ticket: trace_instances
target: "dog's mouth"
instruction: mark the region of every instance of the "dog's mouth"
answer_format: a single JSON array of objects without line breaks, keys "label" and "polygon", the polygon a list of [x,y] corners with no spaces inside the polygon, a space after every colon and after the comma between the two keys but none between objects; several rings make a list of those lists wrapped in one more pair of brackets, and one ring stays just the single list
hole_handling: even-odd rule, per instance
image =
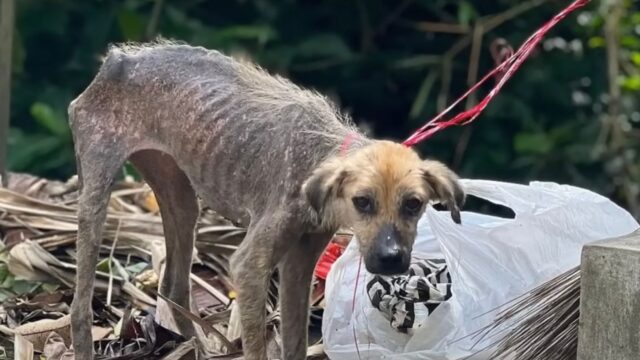
[{"label": "dog's mouth", "polygon": [[365,256],[365,266],[368,272],[374,275],[390,276],[395,275],[401,275],[405,274],[409,271],[411,257],[409,253],[404,253],[399,256],[392,258],[388,258],[376,256]]}]

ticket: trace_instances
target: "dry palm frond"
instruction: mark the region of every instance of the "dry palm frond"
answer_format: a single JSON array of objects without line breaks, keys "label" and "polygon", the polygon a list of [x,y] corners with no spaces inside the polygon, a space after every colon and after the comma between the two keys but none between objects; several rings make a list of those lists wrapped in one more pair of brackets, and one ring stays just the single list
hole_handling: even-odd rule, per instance
[{"label": "dry palm frond", "polygon": [[[94,320],[110,333],[107,338],[94,341],[97,353],[107,357],[134,359],[191,359],[197,344],[177,337],[175,333],[156,324],[153,316],[165,255],[162,222],[153,194],[146,184],[129,181],[116,183],[108,206],[94,294]],[[0,246],[0,297],[12,292],[14,297],[0,308],[0,334],[23,344],[23,338],[14,338],[14,329],[21,325],[44,319],[55,320],[68,316],[75,278],[75,243],[77,239],[77,177],[65,183],[47,180],[24,174],[12,174],[8,188],[0,188],[0,231],[3,236]],[[229,275],[229,260],[247,231],[235,226],[205,207],[199,219],[191,280],[197,311],[192,313],[162,299],[174,310],[181,312],[206,332],[217,338],[214,350],[228,358],[236,358],[235,345],[239,343],[240,332],[234,291]],[[280,344],[280,319],[278,305],[278,281],[276,273],[270,285],[267,322],[272,344]],[[52,332],[43,349],[40,343],[37,348],[57,360],[72,358],[74,352],[67,347],[64,333]],[[29,291],[11,292],[2,287],[13,282],[5,279],[6,273],[33,287]],[[322,358],[322,348],[319,344],[309,349],[309,357]],[[45,289],[49,291],[35,296],[28,294],[34,289]],[[314,299],[314,304],[319,304],[323,298],[321,294]],[[322,311],[317,305],[311,312]]]},{"label": "dry palm frond", "polygon": [[491,359],[546,360],[575,360],[577,356],[578,331],[580,298],[580,268],[576,267],[542,284],[514,302],[506,309],[500,312],[492,324],[479,333],[482,338],[496,337],[495,350]]},{"label": "dry palm frond", "polygon": [[37,177],[29,174],[19,173],[12,173],[9,177],[9,181],[8,188],[13,189],[15,192],[20,193],[33,198],[50,200],[54,198],[61,201],[73,198],[75,198],[78,187],[78,177],[74,176],[64,183],[62,182],[49,180]]},{"label": "dry palm frond", "polygon": [[192,313],[188,310],[182,307],[161,294],[154,291],[155,295],[161,298],[165,301],[175,310],[202,327],[203,331],[207,334],[212,333],[219,339],[230,352],[235,352],[236,350],[234,345],[222,334],[214,327],[210,324],[206,322],[198,316]]}]

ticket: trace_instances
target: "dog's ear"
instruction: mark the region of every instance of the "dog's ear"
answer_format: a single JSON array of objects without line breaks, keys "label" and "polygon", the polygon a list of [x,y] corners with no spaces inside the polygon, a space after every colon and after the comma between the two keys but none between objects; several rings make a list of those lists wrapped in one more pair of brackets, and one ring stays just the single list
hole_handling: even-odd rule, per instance
[{"label": "dog's ear", "polygon": [[341,196],[343,183],[348,176],[348,171],[337,162],[330,162],[322,165],[315,170],[302,186],[302,192],[306,198],[311,207],[317,213],[319,222],[323,222],[323,218],[325,215],[325,209],[331,197],[336,197]]},{"label": "dog's ear", "polygon": [[465,194],[458,180],[456,174],[443,164],[437,161],[429,160],[424,160],[422,166],[422,173],[428,190],[435,198],[446,206],[451,213],[452,218],[456,224],[461,224],[460,209],[464,204],[465,200]]}]

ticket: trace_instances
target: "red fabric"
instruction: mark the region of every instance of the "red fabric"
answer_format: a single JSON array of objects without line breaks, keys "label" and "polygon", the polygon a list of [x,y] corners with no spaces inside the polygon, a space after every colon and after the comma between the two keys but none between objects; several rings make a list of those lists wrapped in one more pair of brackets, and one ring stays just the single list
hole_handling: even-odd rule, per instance
[{"label": "red fabric", "polygon": [[324,252],[321,256],[316,266],[315,273],[316,277],[320,279],[325,280],[332,265],[342,254],[344,251],[344,246],[331,241],[327,247]]},{"label": "red fabric", "polygon": [[[334,242],[331,242],[325,249],[318,262],[315,269],[315,276],[321,280],[325,280],[332,265],[342,253],[345,247],[344,246]],[[341,145],[340,150],[340,155],[345,156],[348,150],[356,135],[356,134],[352,132],[347,135]]]},{"label": "red fabric", "polygon": [[[543,38],[549,30],[573,11],[586,5],[590,0],[576,0],[553,18],[526,40],[516,53],[515,53],[484,77],[452,104],[442,112],[423,126],[402,143],[405,145],[411,147],[430,137],[439,131],[450,126],[466,125],[475,120],[486,107],[490,101],[494,98],[504,85],[518,69]],[[490,78],[496,76],[501,76],[500,80],[484,99],[471,109],[462,112],[451,119],[441,121],[441,119],[463,100]]]}]

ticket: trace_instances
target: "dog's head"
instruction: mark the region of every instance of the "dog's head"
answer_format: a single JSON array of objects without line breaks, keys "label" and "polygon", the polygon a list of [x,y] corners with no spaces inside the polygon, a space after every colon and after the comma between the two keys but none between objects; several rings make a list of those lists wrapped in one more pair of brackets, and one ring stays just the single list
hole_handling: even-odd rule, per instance
[{"label": "dog's head", "polygon": [[322,224],[329,228],[350,227],[356,235],[367,270],[371,273],[385,275],[405,273],[410,265],[411,253],[416,234],[417,223],[429,202],[434,201],[442,203],[448,208],[454,221],[460,224],[460,208],[463,204],[465,196],[455,174],[444,165],[436,161],[420,159],[416,152],[403,145],[386,141],[378,141],[355,151],[345,157],[337,157],[327,161],[317,168],[303,185],[303,192]]}]

